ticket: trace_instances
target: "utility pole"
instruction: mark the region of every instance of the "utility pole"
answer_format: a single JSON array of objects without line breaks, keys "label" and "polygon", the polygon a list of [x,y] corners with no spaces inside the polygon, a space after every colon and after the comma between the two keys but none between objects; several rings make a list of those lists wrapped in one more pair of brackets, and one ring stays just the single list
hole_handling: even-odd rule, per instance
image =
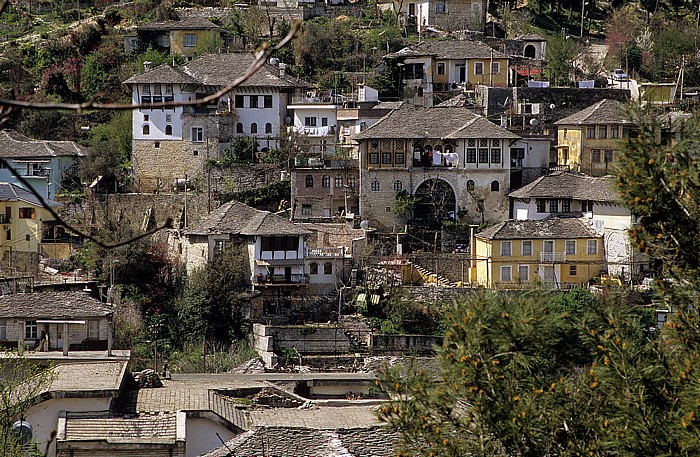
[{"label": "utility pole", "polygon": [[580,35],[581,40],[583,37],[584,26],[584,22],[585,6],[588,3],[584,0],[582,0],[581,15]]}]

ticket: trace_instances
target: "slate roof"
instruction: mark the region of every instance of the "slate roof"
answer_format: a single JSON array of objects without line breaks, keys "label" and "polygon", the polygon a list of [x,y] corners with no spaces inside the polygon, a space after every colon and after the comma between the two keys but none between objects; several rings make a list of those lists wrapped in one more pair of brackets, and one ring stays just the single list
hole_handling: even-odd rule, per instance
[{"label": "slate roof", "polygon": [[546,38],[541,35],[534,33],[530,33],[532,34],[526,34],[515,37],[515,40],[528,41],[546,41]]},{"label": "slate roof", "polygon": [[[42,204],[34,194],[12,183],[0,182],[0,202],[11,202],[22,201],[37,206],[42,206]],[[47,200],[48,206],[61,206],[61,204],[53,200]]]},{"label": "slate roof", "polygon": [[462,107],[438,107],[428,108],[410,107],[392,111],[373,125],[354,137],[355,140],[388,138],[439,138],[443,139],[474,138],[488,138],[519,139],[519,136],[473,113]]},{"label": "slate roof", "polygon": [[559,171],[540,177],[531,183],[510,193],[509,197],[518,199],[541,198],[568,198],[574,200],[589,200],[599,202],[607,202],[618,203],[622,201],[615,184],[615,178],[611,176],[603,177],[593,177],[565,171]]},{"label": "slate roof", "polygon": [[72,141],[33,140],[12,130],[2,130],[0,133],[0,157],[7,158],[40,158],[65,156],[84,157],[85,153],[80,145]]},{"label": "slate roof", "polygon": [[27,293],[11,294],[0,296],[0,318],[86,318],[107,316],[112,313],[111,307],[105,304],[83,292],[45,292],[43,293]]},{"label": "slate roof", "polygon": [[599,238],[600,236],[590,224],[589,221],[577,218],[560,218],[554,217],[541,220],[508,220],[497,224],[484,230],[476,235],[476,238],[492,240],[533,239],[563,239],[586,238]]},{"label": "slate roof", "polygon": [[[132,77],[123,82],[126,84],[143,83],[191,83],[215,86],[225,86],[244,74],[248,67],[253,63],[255,56],[249,53],[240,53],[210,54],[205,54],[178,68],[171,67],[166,64]],[[285,88],[306,87],[304,84],[289,76],[280,77],[279,70],[265,63],[261,68],[240,85],[244,87],[272,87]]]},{"label": "slate roof", "polygon": [[206,454],[205,457],[213,457],[266,455],[272,457],[304,457],[313,456],[336,457],[384,457],[395,455],[399,439],[399,433],[386,427],[378,426],[358,429],[328,430],[317,430],[304,428],[282,427],[265,427],[253,429],[238,436],[228,442],[223,446]]},{"label": "slate roof", "polygon": [[137,27],[139,31],[159,31],[182,30],[199,30],[216,29],[223,30],[223,29],[206,18],[196,16],[174,21],[170,21],[154,22]]},{"label": "slate roof", "polygon": [[265,211],[256,209],[234,200],[223,205],[214,211],[197,226],[184,232],[188,235],[228,234],[249,236],[262,235],[260,236],[310,235],[310,232],[284,218]]},{"label": "slate roof", "polygon": [[126,417],[114,415],[108,412],[82,413],[70,413],[66,413],[65,427],[65,435],[58,439],[58,443],[74,441],[102,441],[107,443],[152,444],[174,444],[177,438],[177,415],[172,413],[149,416]]},{"label": "slate roof", "polygon": [[51,384],[45,391],[54,393],[59,392],[98,392],[107,396],[107,394],[116,394],[122,383],[127,366],[128,361],[103,361],[99,362],[59,363],[50,369],[57,375]]},{"label": "slate roof", "polygon": [[389,55],[389,57],[413,57],[432,56],[436,59],[441,60],[489,59],[492,57],[495,59],[506,59],[509,57],[504,54],[479,41],[471,40],[437,40],[433,41],[424,41],[418,44],[409,46],[402,49],[395,53]]},{"label": "slate roof", "polygon": [[563,119],[555,122],[555,125],[580,125],[603,124],[617,124],[630,125],[633,123],[627,119],[625,115],[624,106],[621,102],[609,99],[604,99],[596,103]]}]

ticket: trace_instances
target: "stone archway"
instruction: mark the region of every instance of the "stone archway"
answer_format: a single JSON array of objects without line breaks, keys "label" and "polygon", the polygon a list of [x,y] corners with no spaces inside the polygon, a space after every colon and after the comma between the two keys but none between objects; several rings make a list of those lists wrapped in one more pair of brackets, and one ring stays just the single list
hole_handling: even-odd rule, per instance
[{"label": "stone archway", "polygon": [[415,192],[415,196],[417,200],[414,213],[414,219],[418,222],[426,224],[434,224],[445,219],[454,219],[456,208],[456,199],[454,191],[451,185],[443,179],[433,178],[425,181],[419,185]]},{"label": "stone archway", "polygon": [[527,44],[524,48],[524,49],[523,53],[524,57],[535,58],[536,56],[536,49],[534,45],[532,44]]}]

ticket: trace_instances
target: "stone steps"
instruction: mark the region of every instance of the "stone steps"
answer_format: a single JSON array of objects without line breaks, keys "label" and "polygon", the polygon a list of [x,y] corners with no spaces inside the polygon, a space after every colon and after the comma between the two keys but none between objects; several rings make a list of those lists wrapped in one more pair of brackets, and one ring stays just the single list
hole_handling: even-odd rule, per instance
[{"label": "stone steps", "polygon": [[413,263],[413,269],[418,271],[424,283],[435,283],[436,285],[448,287],[454,287],[458,285],[452,282],[447,278],[443,275],[437,274],[418,264]]}]

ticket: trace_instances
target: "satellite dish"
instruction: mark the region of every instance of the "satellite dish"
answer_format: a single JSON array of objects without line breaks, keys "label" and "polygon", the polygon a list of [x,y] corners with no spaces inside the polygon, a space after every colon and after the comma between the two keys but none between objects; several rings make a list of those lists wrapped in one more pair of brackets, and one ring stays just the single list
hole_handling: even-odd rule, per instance
[{"label": "satellite dish", "polygon": [[532,126],[537,126],[539,124],[539,120],[536,118],[532,118],[531,120],[530,118],[529,124]]},{"label": "satellite dish", "polygon": [[31,424],[23,420],[19,420],[12,425],[11,430],[13,435],[15,435],[20,445],[25,445],[29,443],[33,436],[33,432]]},{"label": "satellite dish", "polygon": [[365,230],[369,228],[369,221],[367,220],[362,220],[360,223],[360,228]]},{"label": "satellite dish", "polygon": [[556,105],[553,103],[549,105],[549,108],[553,110],[555,109]]}]

